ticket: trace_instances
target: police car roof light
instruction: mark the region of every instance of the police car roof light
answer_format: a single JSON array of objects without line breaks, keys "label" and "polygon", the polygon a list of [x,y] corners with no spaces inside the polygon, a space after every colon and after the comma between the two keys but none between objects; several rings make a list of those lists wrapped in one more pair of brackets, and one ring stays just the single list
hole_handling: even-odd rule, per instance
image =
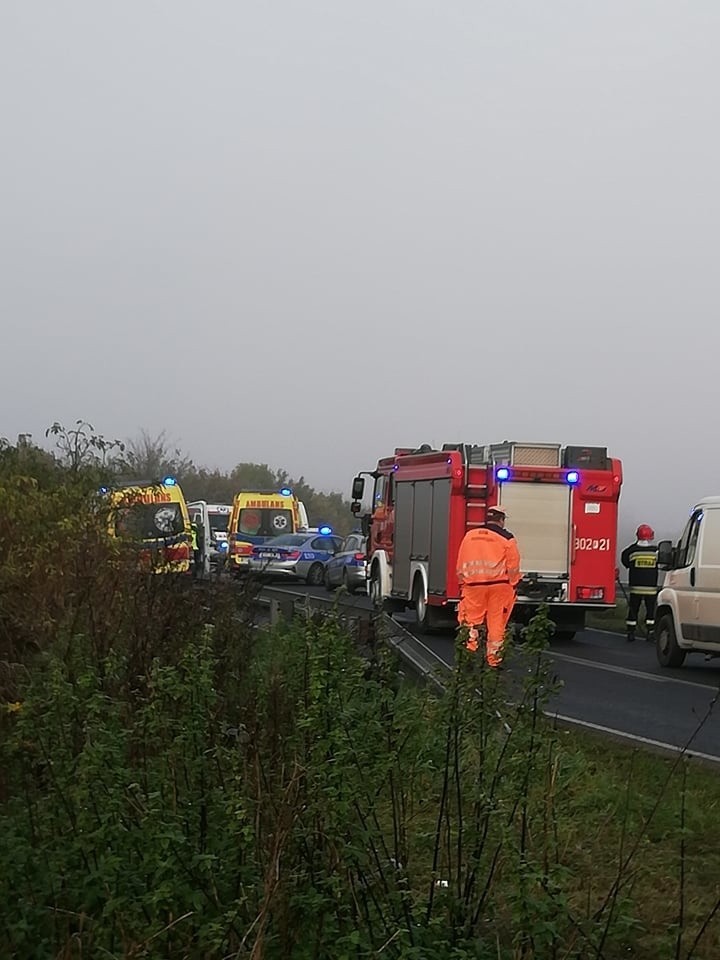
[{"label": "police car roof light", "polygon": [[173,486],[177,485],[177,479],[171,476],[164,477],[162,482],[164,486]]},{"label": "police car roof light", "polygon": [[319,528],[319,534],[326,536],[332,534],[332,529],[329,525],[324,525]]},{"label": "police car roof light", "polygon": [[566,477],[566,482],[571,485],[574,485],[578,483],[580,479],[580,474],[576,471],[569,471]]},{"label": "police car roof light", "polygon": [[506,467],[498,467],[496,471],[496,479],[499,481],[504,481],[509,479],[510,473],[509,469]]}]

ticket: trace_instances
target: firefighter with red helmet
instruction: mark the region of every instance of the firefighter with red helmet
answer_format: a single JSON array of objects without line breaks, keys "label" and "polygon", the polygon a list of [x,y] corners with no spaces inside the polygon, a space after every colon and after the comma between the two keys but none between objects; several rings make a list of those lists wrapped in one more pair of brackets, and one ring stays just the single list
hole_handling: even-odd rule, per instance
[{"label": "firefighter with red helmet", "polygon": [[495,668],[501,665],[505,632],[516,598],[516,588],[520,578],[520,556],[514,536],[505,529],[506,511],[501,505],[488,508],[485,524],[468,532],[461,543],[457,561],[457,574],[461,592],[458,616],[460,624],[470,627],[467,649],[474,653],[478,647],[478,627],[487,622],[486,659],[489,666]]},{"label": "firefighter with red helmet", "polygon": [[628,611],[626,623],[626,638],[628,642],[634,642],[640,608],[644,600],[645,608],[645,621],[648,641],[654,640],[655,612],[658,587],[657,546],[654,542],[655,536],[653,529],[647,524],[641,524],[636,530],[636,541],[624,549],[621,555],[621,563],[629,572],[629,592]]}]

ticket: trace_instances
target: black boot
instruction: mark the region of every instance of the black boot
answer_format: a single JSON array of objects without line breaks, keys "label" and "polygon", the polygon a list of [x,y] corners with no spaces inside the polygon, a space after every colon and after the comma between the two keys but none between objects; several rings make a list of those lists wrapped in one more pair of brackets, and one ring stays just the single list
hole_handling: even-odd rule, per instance
[{"label": "black boot", "polygon": [[635,632],[633,631],[628,630],[626,636],[626,640],[629,644],[630,643],[635,641]]}]

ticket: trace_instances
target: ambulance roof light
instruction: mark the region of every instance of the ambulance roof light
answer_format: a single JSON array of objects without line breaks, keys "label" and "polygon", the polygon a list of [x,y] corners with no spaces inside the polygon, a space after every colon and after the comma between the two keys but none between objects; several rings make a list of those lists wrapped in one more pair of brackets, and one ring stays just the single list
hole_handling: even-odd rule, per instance
[{"label": "ambulance roof light", "polygon": [[578,483],[580,479],[580,475],[578,471],[573,471],[568,472],[566,478],[566,482],[571,485],[574,485]]},{"label": "ambulance roof light", "polygon": [[177,479],[171,476],[164,477],[162,482],[164,486],[177,486]]},{"label": "ambulance roof light", "polygon": [[496,471],[496,479],[500,482],[505,481],[509,479],[510,473],[509,468],[505,467],[498,467]]},{"label": "ambulance roof light", "polygon": [[288,487],[284,487],[279,490],[280,495],[284,497],[288,497],[292,495],[292,490]]}]

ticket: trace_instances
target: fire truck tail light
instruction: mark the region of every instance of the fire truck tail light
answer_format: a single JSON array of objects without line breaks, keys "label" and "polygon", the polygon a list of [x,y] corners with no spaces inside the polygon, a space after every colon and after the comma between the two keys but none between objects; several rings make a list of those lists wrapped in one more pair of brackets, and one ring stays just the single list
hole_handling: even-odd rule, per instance
[{"label": "fire truck tail light", "polygon": [[587,587],[581,586],[577,588],[577,600],[598,601],[602,601],[604,598],[604,587]]},{"label": "fire truck tail light", "polygon": [[580,474],[576,471],[570,471],[566,476],[566,482],[571,485],[574,485],[578,483],[580,479]]},{"label": "fire truck tail light", "polygon": [[506,467],[499,467],[496,471],[496,480],[500,482],[508,480],[510,475],[510,470]]}]

